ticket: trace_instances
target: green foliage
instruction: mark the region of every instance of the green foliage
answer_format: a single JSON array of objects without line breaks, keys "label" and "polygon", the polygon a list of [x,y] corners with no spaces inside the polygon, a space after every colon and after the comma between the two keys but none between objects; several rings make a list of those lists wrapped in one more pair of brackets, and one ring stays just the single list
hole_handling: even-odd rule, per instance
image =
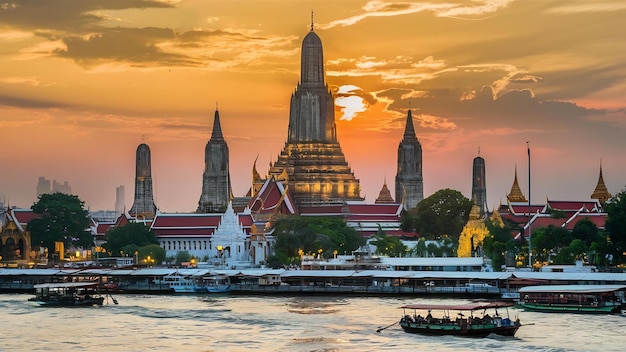
[{"label": "green foliage", "polygon": [[467,222],[472,205],[471,201],[456,190],[444,189],[437,192],[418,203],[417,208],[417,213],[415,225],[416,230],[419,235],[428,239],[439,239],[446,235],[450,237],[454,243],[458,243],[458,239],[463,228]]},{"label": "green foliage", "polygon": [[159,265],[165,261],[166,255],[166,250],[157,244],[151,244],[138,248],[138,254],[137,258],[139,263],[148,262],[147,258],[153,259],[155,265]]},{"label": "green foliage", "polygon": [[175,263],[176,265],[180,265],[184,262],[188,262],[191,261],[191,254],[187,251],[180,251],[176,253]]},{"label": "green foliage", "polygon": [[412,254],[417,257],[428,257],[428,254],[426,246],[426,242],[424,238],[419,238],[419,239],[412,251]]},{"label": "green foliage", "polygon": [[572,231],[572,238],[582,240],[584,244],[588,247],[594,242],[603,239],[598,228],[591,220],[585,218],[578,221],[575,225]]},{"label": "green foliage", "polygon": [[[503,264],[507,264],[507,252],[509,257],[514,258],[519,250],[517,247],[519,245],[514,239],[511,234],[516,231],[519,231],[519,225],[513,223],[509,221],[503,220],[504,225],[502,228],[497,221],[486,220],[485,224],[490,234],[484,239],[483,248],[487,257],[492,261],[491,265],[495,271],[500,271]],[[510,266],[515,264],[511,261]]]},{"label": "green foliage", "polygon": [[136,251],[141,247],[153,244],[158,244],[155,234],[147,227],[144,224],[131,222],[123,226],[115,227],[109,230],[106,235],[106,242],[103,246],[112,256],[123,255],[133,256]]},{"label": "green foliage", "polygon": [[618,253],[615,257],[615,263],[626,263],[623,253],[626,252],[626,189],[624,189],[603,204],[605,212],[609,215],[605,224],[605,228],[615,248],[615,252]]},{"label": "green foliage", "polygon": [[49,253],[54,254],[55,242],[63,242],[67,248],[72,246],[77,247],[89,248],[94,245],[93,236],[89,230],[90,224],[87,211],[83,207],[85,203],[76,196],[57,192],[50,194],[42,194],[37,202],[33,204],[31,208],[33,212],[41,216],[32,220],[28,223],[27,228],[31,235],[31,243],[34,245],[41,244],[48,249]]},{"label": "green foliage", "polygon": [[320,248],[324,257],[332,257],[335,250],[339,253],[350,253],[365,244],[365,239],[360,236],[353,228],[348,227],[341,217],[312,217],[290,216],[278,221],[275,226],[274,236],[276,240],[275,245],[275,249],[276,257],[281,260],[283,264],[290,264],[299,260],[299,256],[298,251],[301,250],[305,253],[317,253]]},{"label": "green foliage", "polygon": [[398,237],[391,236],[387,236],[379,224],[377,233],[374,236],[370,243],[376,246],[376,254],[385,255],[391,257],[403,257],[407,253],[408,249],[401,241]]}]

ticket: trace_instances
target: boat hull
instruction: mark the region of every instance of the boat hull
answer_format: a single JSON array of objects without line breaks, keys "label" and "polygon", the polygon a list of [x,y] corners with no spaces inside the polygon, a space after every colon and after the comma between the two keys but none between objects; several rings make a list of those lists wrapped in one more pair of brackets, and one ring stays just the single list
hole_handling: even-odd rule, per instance
[{"label": "boat hull", "polygon": [[474,337],[485,337],[491,334],[495,334],[503,336],[514,336],[520,326],[518,324],[507,326],[495,326],[494,324],[480,325],[462,327],[456,324],[423,324],[400,322],[400,325],[405,332],[433,335],[452,335]]},{"label": "boat hull", "polygon": [[542,304],[519,302],[518,307],[522,308],[529,311],[543,312],[568,313],[595,314],[604,314],[619,313],[623,310],[621,306],[595,306],[573,305],[544,304]]},{"label": "boat hull", "polygon": [[98,305],[103,305],[104,297],[97,297],[86,299],[76,299],[72,297],[68,297],[68,299],[58,299],[42,300],[38,299],[34,301],[40,306],[43,307],[86,307]]}]

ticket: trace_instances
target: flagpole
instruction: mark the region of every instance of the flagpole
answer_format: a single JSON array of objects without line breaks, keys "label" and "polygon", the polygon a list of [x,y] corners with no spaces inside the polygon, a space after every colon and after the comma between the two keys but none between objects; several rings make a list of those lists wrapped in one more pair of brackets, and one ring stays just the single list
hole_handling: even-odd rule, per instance
[{"label": "flagpole", "polygon": [[528,164],[528,220],[528,239],[529,261],[529,267],[532,272],[532,260],[531,239],[531,180],[530,175],[531,177],[530,158],[530,151],[529,142],[527,141]]}]

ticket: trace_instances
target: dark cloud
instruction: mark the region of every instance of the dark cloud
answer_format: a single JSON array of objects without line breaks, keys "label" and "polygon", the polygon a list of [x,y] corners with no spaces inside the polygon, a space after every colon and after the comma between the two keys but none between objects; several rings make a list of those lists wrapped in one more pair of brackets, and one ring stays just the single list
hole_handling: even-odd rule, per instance
[{"label": "dark cloud", "polygon": [[3,6],[0,10],[0,23],[8,27],[24,30],[39,30],[43,29],[64,32],[84,33],[93,29],[103,18],[93,13],[98,11],[115,10],[157,8],[170,8],[174,6],[164,2],[152,0],[57,0],[53,1],[47,0],[20,0],[8,4],[15,4],[15,6]]},{"label": "dark cloud", "polygon": [[17,107],[22,108],[42,109],[55,108],[64,108],[68,105],[57,102],[43,99],[25,98],[6,95],[0,95],[0,105],[5,106]]},{"label": "dark cloud", "polygon": [[97,34],[87,37],[81,37],[73,36],[64,38],[63,42],[68,46],[65,50],[56,50],[54,54],[63,57],[71,58],[83,66],[88,66],[105,62],[125,62],[135,66],[145,66],[155,64],[166,66],[178,65],[183,66],[200,66],[201,62],[181,54],[167,53],[157,47],[158,43],[164,41],[172,41],[176,39],[176,35],[171,29],[153,28],[119,28],[103,29]]}]

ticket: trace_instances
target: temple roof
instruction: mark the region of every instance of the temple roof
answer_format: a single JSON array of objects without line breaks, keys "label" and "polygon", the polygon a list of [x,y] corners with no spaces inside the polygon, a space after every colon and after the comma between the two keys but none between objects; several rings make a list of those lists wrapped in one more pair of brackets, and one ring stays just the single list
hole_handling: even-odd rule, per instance
[{"label": "temple roof", "polygon": [[605,184],[603,178],[602,167],[600,164],[600,169],[598,181],[596,186],[591,196],[591,199],[597,199],[601,202],[603,202],[611,198],[611,195],[608,190]]},{"label": "temple roof", "polygon": [[511,202],[527,202],[527,200],[523,194],[521,190],[518,182],[517,171],[517,167],[515,167],[515,175],[513,184],[510,193],[507,195],[507,199]]},{"label": "temple roof", "polygon": [[391,195],[390,191],[387,186],[386,181],[383,185],[382,189],[380,190],[379,195],[375,200],[375,204],[394,203],[394,199]]}]

